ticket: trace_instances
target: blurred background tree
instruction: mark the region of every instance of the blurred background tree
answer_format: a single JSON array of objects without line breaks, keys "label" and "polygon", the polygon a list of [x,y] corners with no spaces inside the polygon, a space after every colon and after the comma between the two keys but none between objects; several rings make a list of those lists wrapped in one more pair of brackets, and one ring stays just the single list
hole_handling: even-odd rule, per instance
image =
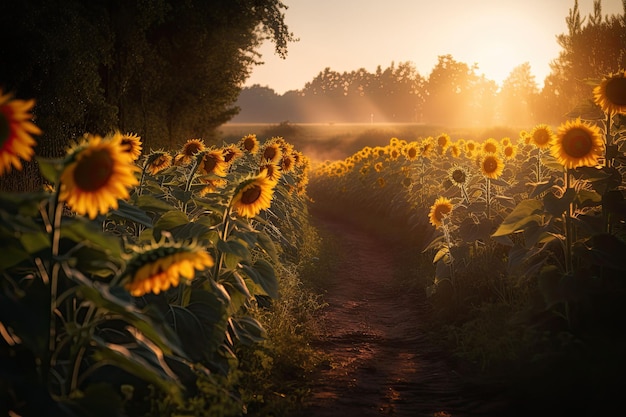
[{"label": "blurred background tree", "polygon": [[551,71],[546,80],[540,99],[540,111],[544,120],[557,123],[565,119],[566,115],[576,116],[589,110],[594,81],[598,82],[604,76],[626,68],[626,0],[623,0],[624,13],[620,15],[602,15],[601,0],[594,0],[594,12],[586,17],[581,17],[577,0],[566,18],[568,33],[558,35],[557,40],[562,49],[559,55],[551,64]]},{"label": "blurred background tree", "polygon": [[285,23],[283,10],[287,7],[279,0],[188,0],[184,1],[150,0],[70,0],[58,1],[24,0],[17,2],[0,2],[0,52],[3,62],[0,66],[0,82],[3,89],[20,97],[37,99],[36,113],[37,123],[45,133],[37,151],[42,156],[58,156],[69,142],[87,132],[104,134],[115,128],[141,135],[146,148],[158,146],[173,147],[192,137],[211,138],[216,127],[232,118],[239,111],[235,104],[242,85],[261,58],[256,50],[264,40],[272,40],[277,54],[285,57],[288,43],[295,40]]}]

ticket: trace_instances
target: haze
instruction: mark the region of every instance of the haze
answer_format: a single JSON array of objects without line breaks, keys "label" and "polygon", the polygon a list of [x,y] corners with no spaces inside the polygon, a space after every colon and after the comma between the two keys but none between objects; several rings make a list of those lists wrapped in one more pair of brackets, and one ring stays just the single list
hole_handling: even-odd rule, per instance
[{"label": "haze", "polygon": [[[457,61],[478,65],[478,73],[500,84],[516,66],[528,61],[540,87],[550,70],[549,63],[558,56],[560,49],[555,36],[567,31],[565,19],[575,0],[441,0],[437,1],[427,0],[284,0],[286,21],[290,29],[300,41],[289,45],[287,57],[284,61],[273,53],[273,44],[266,42],[260,50],[265,64],[255,67],[245,86],[257,84],[269,87],[281,94],[287,91],[300,89],[326,67],[341,72],[363,68],[373,72],[378,65],[386,67],[392,62],[412,61],[422,76],[427,77],[441,55],[451,54]],[[602,14],[622,14],[622,0],[602,0]],[[579,0],[581,16],[586,16],[593,11],[593,0]]]}]

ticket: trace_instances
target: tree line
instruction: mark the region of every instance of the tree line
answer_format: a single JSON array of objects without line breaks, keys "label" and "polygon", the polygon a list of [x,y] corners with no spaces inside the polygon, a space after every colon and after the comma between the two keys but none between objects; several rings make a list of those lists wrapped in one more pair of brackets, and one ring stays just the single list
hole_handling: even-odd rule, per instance
[{"label": "tree line", "polygon": [[285,58],[288,44],[296,39],[285,23],[285,6],[280,0],[189,0],[182,2],[167,0],[70,0],[59,1],[24,0],[0,2],[0,89],[21,98],[38,100],[34,111],[38,124],[45,133],[37,147],[39,156],[58,156],[65,146],[86,132],[104,134],[116,129],[141,135],[146,147],[174,146],[196,136],[210,141],[219,126],[228,121],[377,121],[400,121],[455,125],[505,123],[524,125],[534,121],[558,121],[590,95],[590,81],[626,66],[626,0],[623,15],[603,16],[600,0],[594,0],[594,13],[581,17],[576,0],[567,18],[568,32],[557,37],[562,50],[551,66],[551,72],[540,91],[527,63],[517,67],[499,89],[494,82],[476,74],[477,67],[457,61],[449,55],[441,56],[428,77],[420,75],[411,63],[394,64],[371,73],[363,69],[342,73],[327,68],[300,90],[280,95],[265,87],[242,88],[254,65],[261,64],[258,48],[266,39],[274,43],[276,53]]},{"label": "tree line", "polygon": [[57,156],[63,153],[65,145],[86,132],[104,134],[115,128],[140,134],[146,146],[172,146],[194,137],[210,138],[216,127],[231,119],[239,111],[235,105],[240,89],[254,65],[259,63],[258,46],[267,39],[274,43],[276,53],[284,57],[289,42],[295,40],[284,21],[285,4],[278,0],[188,0],[184,1],[162,0],[23,0],[0,2],[0,89],[19,98],[36,98],[35,117],[44,134],[38,146],[38,155]]},{"label": "tree line", "polygon": [[342,73],[326,68],[300,90],[289,91],[281,96],[270,88],[258,85],[244,88],[236,104],[242,109],[231,121],[236,122],[361,122],[406,122],[461,126],[504,124],[514,126],[526,126],[540,122],[559,123],[572,115],[593,114],[595,109],[589,98],[594,84],[604,76],[626,67],[626,0],[624,0],[624,15],[602,15],[601,0],[594,1],[594,12],[588,16],[582,17],[576,0],[566,19],[569,31],[556,37],[562,49],[558,57],[550,63],[551,71],[540,90],[529,63],[523,63],[512,70],[501,86],[477,73],[477,66],[457,61],[450,55],[441,55],[427,78],[419,74],[411,62],[393,63],[384,69],[379,66],[373,73],[362,68]]}]

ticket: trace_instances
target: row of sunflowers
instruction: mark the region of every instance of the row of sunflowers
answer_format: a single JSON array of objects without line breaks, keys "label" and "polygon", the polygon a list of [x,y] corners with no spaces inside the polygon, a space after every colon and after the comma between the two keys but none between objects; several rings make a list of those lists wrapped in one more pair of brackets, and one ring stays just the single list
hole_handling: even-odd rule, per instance
[{"label": "row of sunflowers", "polygon": [[22,168],[23,161],[36,161],[45,183],[41,191],[0,193],[0,269],[2,276],[0,298],[0,367],[2,371],[1,408],[10,415],[143,415],[156,406],[145,398],[158,398],[159,415],[184,411],[199,415],[185,399],[203,386],[203,414],[240,415],[246,406],[239,392],[225,385],[238,365],[239,348],[263,341],[266,331],[252,312],[262,299],[267,306],[278,297],[280,288],[276,267],[295,257],[305,207],[309,160],[282,138],[274,137],[262,143],[252,133],[234,144],[208,147],[202,139],[190,139],[177,151],[153,150],[143,154],[140,136],[115,132],[105,136],[87,134],[69,148],[62,159],[35,158],[36,136],[43,134],[31,117],[35,100],[19,100],[0,92],[0,175]]},{"label": "row of sunflowers", "polygon": [[[623,304],[625,298],[626,208],[624,176],[626,168],[626,70],[605,76],[595,88],[593,97],[600,116],[593,119],[573,118],[556,127],[540,124],[520,132],[518,137],[486,138],[482,141],[453,139],[447,134],[410,141],[394,138],[385,146],[366,147],[343,160],[324,162],[314,167],[309,192],[313,200],[332,200],[336,205],[366,212],[373,223],[396,224],[397,238],[415,247],[418,274],[429,277],[423,284],[434,303],[451,311],[473,317],[473,334],[451,325],[454,348],[469,354],[471,360],[484,366],[498,362],[491,356],[495,351],[510,360],[524,344],[520,340],[501,340],[510,336],[503,331],[487,337],[476,333],[485,331],[496,317],[484,318],[478,326],[474,318],[494,303],[506,304],[508,323],[525,323],[526,333],[548,331],[554,338],[565,333],[586,360],[589,374],[598,358],[587,358],[596,347],[610,339],[613,346],[625,347]],[[598,372],[579,386],[607,387],[615,380]],[[458,323],[464,318],[444,316]],[[539,351],[520,353],[519,358]],[[469,346],[478,340],[484,346]],[[613,371],[622,369],[613,361]],[[513,366],[506,368],[511,376]]]}]

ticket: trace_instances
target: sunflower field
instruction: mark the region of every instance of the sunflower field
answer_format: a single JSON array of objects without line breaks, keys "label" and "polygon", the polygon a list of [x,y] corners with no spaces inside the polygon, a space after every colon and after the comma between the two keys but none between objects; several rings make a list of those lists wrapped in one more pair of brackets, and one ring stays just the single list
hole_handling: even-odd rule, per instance
[{"label": "sunflower field", "polygon": [[35,137],[45,134],[33,123],[31,111],[35,103],[0,94],[0,175],[22,168],[22,161],[36,160],[45,183],[40,191],[0,193],[1,275],[0,310],[1,412],[12,416],[75,415],[160,415],[227,416],[249,413],[268,414],[296,403],[302,393],[288,385],[315,360],[304,342],[310,317],[322,305],[298,278],[303,259],[315,255],[318,245],[316,233],[309,225],[306,212],[309,160],[282,138],[274,137],[261,143],[253,133],[235,143],[209,147],[200,139],[189,139],[179,150],[143,152],[141,137],[114,132],[104,137],[87,133],[59,159],[34,158]]},{"label": "sunflower field", "polygon": [[584,398],[598,414],[620,395],[618,387],[626,369],[626,321],[623,308],[626,297],[626,201],[624,197],[624,175],[626,167],[625,71],[607,75],[594,89],[594,107],[583,117],[573,118],[556,127],[540,124],[521,131],[517,137],[485,138],[481,141],[450,138],[446,133],[409,142],[393,136],[386,146],[366,146],[343,160],[321,162],[314,167],[308,193],[326,209],[353,217],[411,248],[417,285],[423,285],[435,310],[432,337],[453,351],[458,361],[486,378],[495,386],[512,388],[507,395],[514,405],[544,401],[546,415],[567,415],[568,398]]}]

